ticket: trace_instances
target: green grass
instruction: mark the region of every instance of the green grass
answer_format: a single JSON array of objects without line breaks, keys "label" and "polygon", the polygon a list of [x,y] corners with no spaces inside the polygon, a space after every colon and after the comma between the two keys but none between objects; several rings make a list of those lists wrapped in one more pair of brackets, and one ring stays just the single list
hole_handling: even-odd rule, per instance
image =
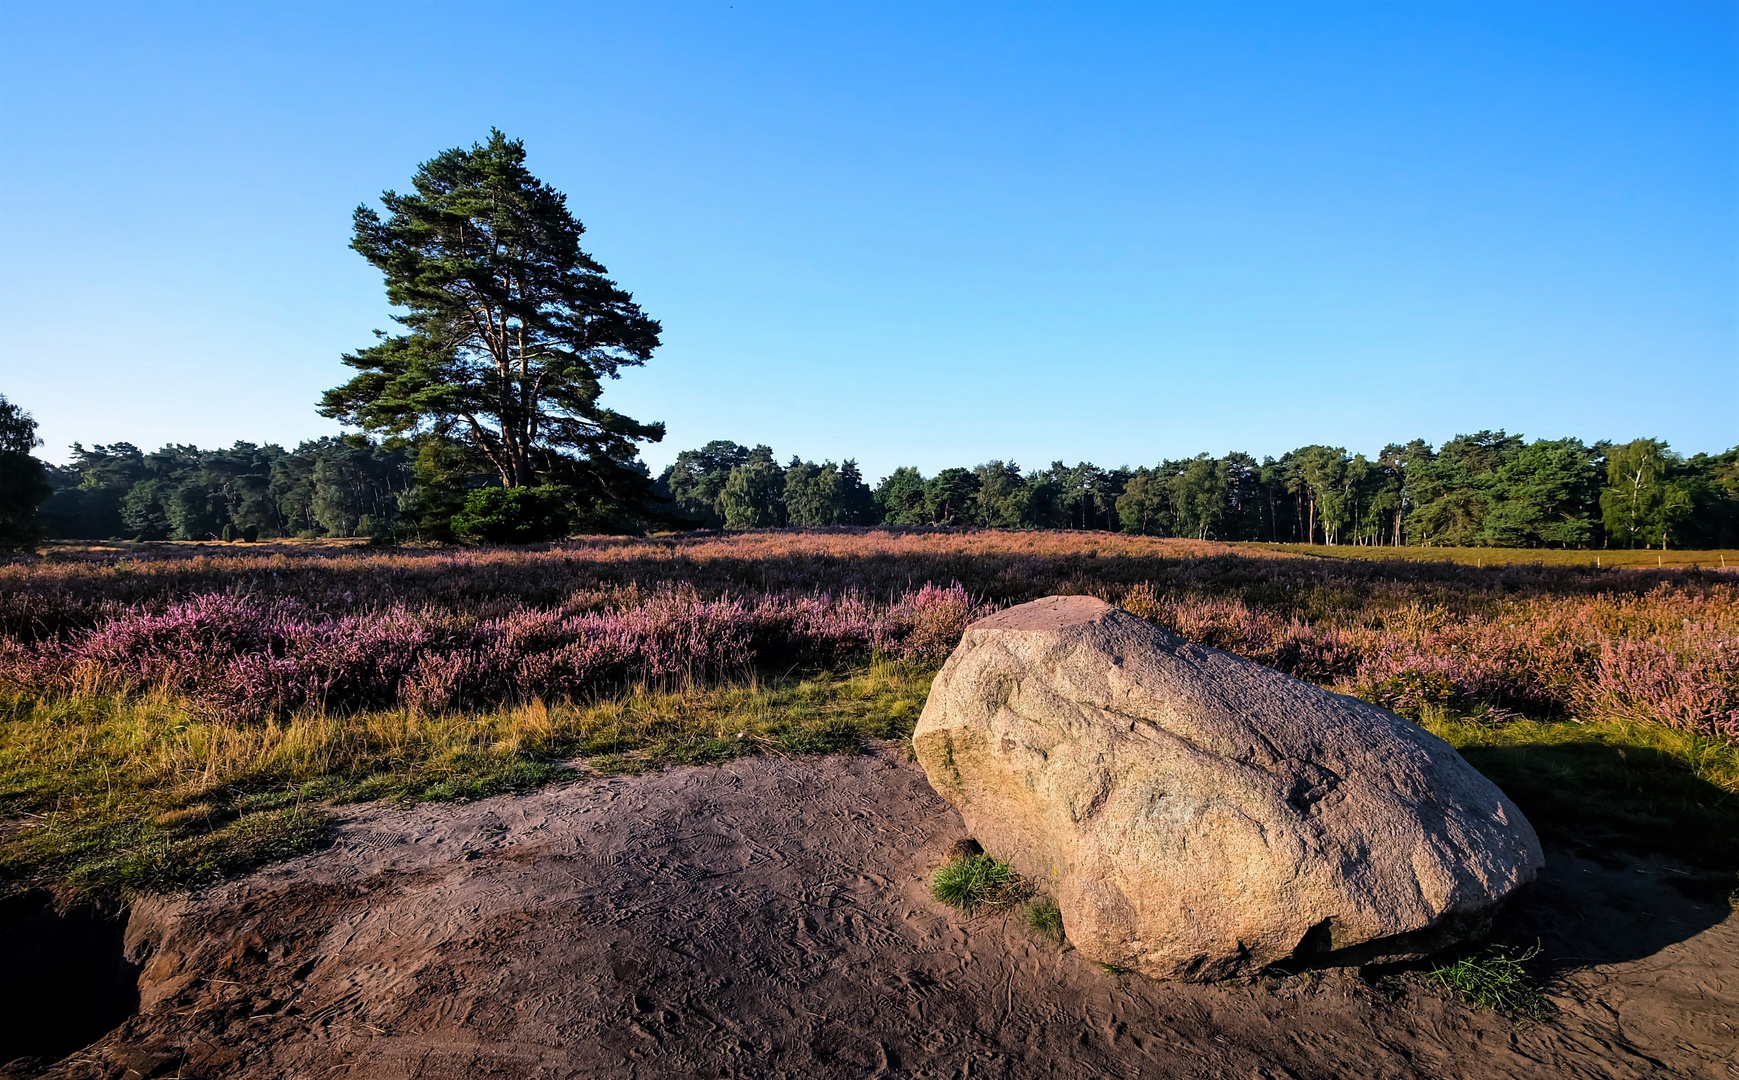
[{"label": "green grass", "polygon": [[1230,545],[1235,548],[1303,554],[1333,559],[1390,560],[1421,562],[1448,562],[1478,566],[1529,564],[1653,568],[1739,568],[1739,550],[1719,550],[1601,549],[1597,550],[1477,547],[1376,547],[1357,545],[1282,544],[1259,542],[1241,542]]},{"label": "green grass", "polygon": [[1538,946],[1522,952],[1503,946],[1491,945],[1477,951],[1435,966],[1427,971],[1427,977],[1469,1003],[1490,1011],[1531,1019],[1540,1019],[1547,1010],[1547,1003],[1536,987],[1525,965],[1539,954]]},{"label": "green grass", "polygon": [[328,806],[360,800],[457,800],[531,789],[571,774],[577,761],[606,773],[631,773],[668,765],[719,762],[750,753],[805,754],[855,752],[867,738],[907,738],[927,696],[932,671],[921,666],[881,661],[849,673],[818,673],[766,683],[666,692],[641,691],[590,704],[529,704],[475,713],[431,716],[400,709],[343,716],[306,714],[280,722],[244,722],[164,696],[55,699],[0,693],[0,895],[35,886],[119,893],[175,891],[274,859],[315,849],[325,841]]},{"label": "green grass", "polygon": [[981,854],[958,856],[950,859],[937,869],[932,880],[932,895],[938,900],[970,914],[984,907],[998,907],[1013,904],[1030,895],[1030,887],[1007,863]]},{"label": "green grass", "polygon": [[1062,944],[1065,938],[1062,918],[1059,906],[1055,900],[1047,897],[1041,897],[1028,902],[1022,912],[1023,922],[1030,930],[1058,945]]}]

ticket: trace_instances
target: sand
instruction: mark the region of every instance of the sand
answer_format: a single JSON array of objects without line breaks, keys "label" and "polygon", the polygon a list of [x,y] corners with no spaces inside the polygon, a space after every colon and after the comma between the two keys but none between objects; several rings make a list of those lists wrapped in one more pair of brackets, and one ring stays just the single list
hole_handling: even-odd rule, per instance
[{"label": "sand", "polygon": [[403,808],[364,805],[344,812],[332,847],[181,898],[134,905],[128,945],[142,961],[140,1013],[84,1050],[53,1065],[0,1070],[15,1075],[115,1078],[830,1077],[1410,1077],[1739,1077],[1739,916],[1675,890],[1673,868],[1650,863],[1596,864],[1550,849],[1546,873],[1499,923],[1510,939],[1540,942],[1551,969],[1549,1019],[1520,1025],[1451,1000],[1416,976],[1342,970],[1207,986],[1114,975],[1035,936],[1007,911],[965,918],[928,897],[927,876],[964,829],[901,750],[887,746],[858,757],[787,759],[766,756],[632,777],[589,776],[526,796]]}]

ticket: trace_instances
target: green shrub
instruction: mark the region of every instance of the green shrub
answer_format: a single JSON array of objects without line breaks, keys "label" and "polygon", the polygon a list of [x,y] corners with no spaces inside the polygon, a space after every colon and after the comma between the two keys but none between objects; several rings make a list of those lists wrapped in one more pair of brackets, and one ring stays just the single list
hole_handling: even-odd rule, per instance
[{"label": "green shrub", "polygon": [[237,533],[234,524],[226,524],[222,527],[221,534],[221,540],[224,542],[234,542],[237,538]]},{"label": "green shrub", "polygon": [[568,491],[559,487],[546,486],[534,488],[483,488],[468,493],[463,508],[451,518],[454,532],[469,539],[495,544],[524,544],[550,541],[568,536],[572,522]]},{"label": "green shrub", "polygon": [[967,912],[986,906],[1003,906],[1014,903],[1030,895],[1030,887],[1007,863],[981,854],[953,857],[935,872],[932,883],[932,895],[938,900]]},{"label": "green shrub", "polygon": [[240,539],[245,542],[249,543],[258,542],[260,531],[257,525],[250,524],[243,528],[240,535]]}]

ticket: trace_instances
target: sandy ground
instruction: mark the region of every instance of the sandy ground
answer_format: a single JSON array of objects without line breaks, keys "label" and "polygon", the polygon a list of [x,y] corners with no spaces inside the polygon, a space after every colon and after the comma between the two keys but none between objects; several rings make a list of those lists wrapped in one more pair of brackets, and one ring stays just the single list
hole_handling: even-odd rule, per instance
[{"label": "sandy ground", "polygon": [[1668,867],[1597,865],[1552,851],[1547,875],[1506,919],[1504,933],[1541,942],[1554,967],[1551,1019],[1521,1026],[1448,1000],[1418,979],[1344,970],[1215,986],[1165,984],[1113,974],[1036,938],[1008,914],[965,920],[927,897],[926,879],[963,827],[898,750],[855,757],[793,760],[766,757],[629,778],[588,777],[529,796],[405,809],[364,807],[347,814],[332,848],[175,901],[135,907],[128,945],[141,960],[141,1013],[85,1050],[41,1072],[52,1077],[314,1078],[629,1077],[1232,1077],[1241,1080],[1348,1077],[1739,1077],[1739,916],[1679,895]]}]

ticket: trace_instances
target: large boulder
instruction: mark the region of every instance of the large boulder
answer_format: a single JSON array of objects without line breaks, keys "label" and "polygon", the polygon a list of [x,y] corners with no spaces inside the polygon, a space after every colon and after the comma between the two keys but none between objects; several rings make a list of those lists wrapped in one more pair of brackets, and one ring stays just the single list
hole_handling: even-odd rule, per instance
[{"label": "large boulder", "polygon": [[1534,878],[1544,859],[1535,832],[1514,804],[1443,741],[1389,711],[1311,685],[1233,655],[1193,644],[1093,597],[1047,597],[972,623],[935,681],[914,735],[915,751],[935,790],[959,809],[969,830],[990,852],[1056,895],[1070,941],[1088,958],[1162,977],[1205,979],[1252,973],[1287,959],[1360,963],[1424,955],[1476,930],[1492,906]]}]

